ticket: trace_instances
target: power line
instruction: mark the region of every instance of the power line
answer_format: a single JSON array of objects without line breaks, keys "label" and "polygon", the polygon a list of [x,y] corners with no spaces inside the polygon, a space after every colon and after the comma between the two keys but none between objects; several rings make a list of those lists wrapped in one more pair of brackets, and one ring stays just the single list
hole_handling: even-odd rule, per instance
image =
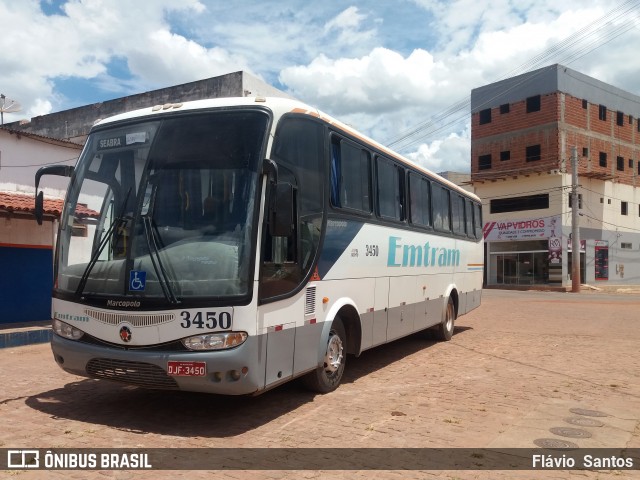
[{"label": "power line", "polygon": [[[633,28],[638,16],[629,15],[640,6],[640,2],[636,0],[628,0],[614,8],[598,19],[592,22],[575,33],[507,73],[502,79],[511,77],[522,71],[525,71],[547,62],[559,54],[566,53],[567,55],[556,62],[570,64],[603,45],[613,40]],[[449,107],[401,134],[397,139],[387,142],[388,147],[395,146],[400,149],[407,148],[421,142],[468,117],[468,109],[470,105],[470,97],[466,96]],[[465,113],[442,125],[437,124],[455,115],[464,109]],[[614,22],[622,18],[626,18],[621,27],[612,30]],[[522,83],[530,81],[536,77],[530,77],[511,87],[514,88]],[[493,99],[487,99],[484,103],[489,102]],[[570,50],[578,46],[578,50]]]}]

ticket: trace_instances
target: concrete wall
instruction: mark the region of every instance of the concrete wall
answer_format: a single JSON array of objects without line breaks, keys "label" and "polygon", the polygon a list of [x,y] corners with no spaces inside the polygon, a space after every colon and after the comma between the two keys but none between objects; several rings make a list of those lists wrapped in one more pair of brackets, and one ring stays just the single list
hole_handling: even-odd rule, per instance
[{"label": "concrete wall", "polygon": [[210,98],[253,96],[253,95],[270,96],[281,96],[288,97],[287,94],[271,86],[259,79],[245,72],[240,71],[229,74],[138,94],[32,118],[29,123],[16,122],[4,125],[9,128],[30,132],[45,136],[76,141],[83,143],[89,131],[96,120],[105,118],[118,114],[150,106]]}]

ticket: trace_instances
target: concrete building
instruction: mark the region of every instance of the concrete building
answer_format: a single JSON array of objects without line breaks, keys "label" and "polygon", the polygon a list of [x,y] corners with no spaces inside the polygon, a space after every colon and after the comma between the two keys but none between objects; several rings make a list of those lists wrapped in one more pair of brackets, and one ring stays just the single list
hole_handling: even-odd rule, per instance
[{"label": "concrete building", "polygon": [[30,121],[22,121],[5,124],[6,128],[14,130],[33,133],[43,136],[83,143],[90,129],[97,120],[106,118],[121,113],[151,106],[211,98],[254,96],[265,96],[290,97],[286,93],[266,83],[254,76],[244,71],[240,71],[220,76],[142,93],[32,118]]},{"label": "concrete building", "polygon": [[486,245],[486,282],[488,286],[521,285],[550,285],[569,287],[572,257],[570,246],[571,220],[571,147],[577,147],[578,163],[582,282],[593,284],[640,284],[640,97],[560,65],[553,65],[538,70],[475,89],[471,93],[472,125],[472,181],[476,192],[483,200],[484,229]]}]

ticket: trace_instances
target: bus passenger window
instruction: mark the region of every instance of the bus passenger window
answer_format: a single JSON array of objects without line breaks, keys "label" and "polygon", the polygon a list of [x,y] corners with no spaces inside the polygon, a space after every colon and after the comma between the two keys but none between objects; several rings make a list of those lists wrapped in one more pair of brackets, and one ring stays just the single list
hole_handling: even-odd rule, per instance
[{"label": "bus passenger window", "polygon": [[432,183],[432,190],[433,212],[433,224],[435,229],[445,232],[451,232],[450,215],[450,193],[447,188],[437,183]]},{"label": "bus passenger window", "polygon": [[409,176],[409,180],[411,223],[415,225],[424,226],[431,226],[431,215],[430,211],[431,207],[430,194],[430,183],[416,174],[410,173]]},{"label": "bus passenger window", "polygon": [[332,141],[331,160],[331,203],[336,207],[347,208],[369,214],[371,210],[370,193],[370,157],[369,152],[335,136]]}]

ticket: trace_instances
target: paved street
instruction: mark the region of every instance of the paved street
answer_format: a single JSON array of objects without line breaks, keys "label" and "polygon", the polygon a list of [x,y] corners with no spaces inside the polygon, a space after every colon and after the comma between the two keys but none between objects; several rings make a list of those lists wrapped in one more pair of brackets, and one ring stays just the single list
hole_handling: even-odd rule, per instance
[{"label": "paved street", "polygon": [[[416,335],[366,352],[359,358],[349,358],[344,383],[337,391],[324,396],[310,394],[294,382],[257,397],[230,398],[188,393],[150,391],[70,376],[56,366],[48,344],[1,349],[0,426],[0,448],[121,447],[232,447],[536,447],[535,441],[548,438],[571,441],[582,447],[640,448],[640,294],[521,292],[484,290],[482,307],[458,320],[454,337],[449,343],[434,343]],[[167,478],[530,478],[632,478],[638,471],[598,472],[573,471],[519,472],[445,471],[441,472],[339,471],[178,472],[88,471],[28,472],[10,472],[10,478],[157,478],[165,473]],[[591,434],[589,438],[566,438],[552,433],[550,429],[572,426],[565,419],[576,416],[570,409],[593,410],[607,415],[597,418],[600,426],[580,427]]]}]

